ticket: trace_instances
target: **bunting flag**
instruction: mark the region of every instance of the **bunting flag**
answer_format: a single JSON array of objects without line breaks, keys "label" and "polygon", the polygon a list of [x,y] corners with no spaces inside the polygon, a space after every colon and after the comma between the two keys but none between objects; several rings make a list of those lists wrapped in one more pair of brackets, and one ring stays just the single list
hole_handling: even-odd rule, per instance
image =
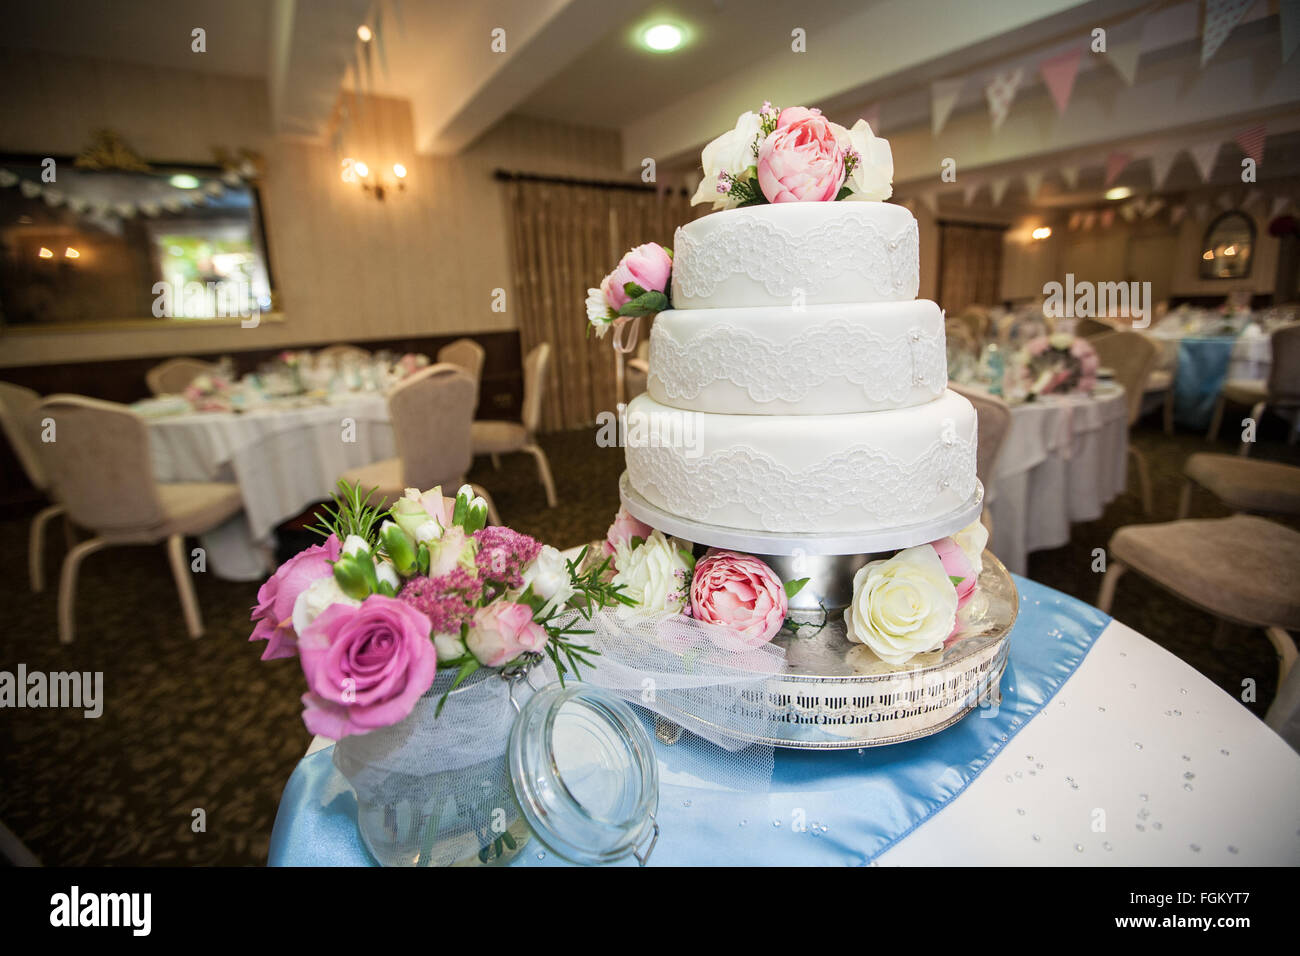
[{"label": "bunting flag", "polygon": [[1280,24],[1280,32],[1282,43],[1282,59],[1286,63],[1300,45],[1300,0],[1279,0]]},{"label": "bunting flag", "polygon": [[1235,141],[1242,151],[1258,165],[1262,163],[1266,134],[1266,126],[1261,124],[1239,132],[1235,137]]},{"label": "bunting flag", "polygon": [[992,181],[990,188],[992,205],[1000,205],[1003,198],[1009,186],[1010,180],[1008,176]]},{"label": "bunting flag", "polygon": [[941,132],[957,102],[965,82],[964,78],[940,80],[933,82],[931,87],[932,101],[932,135],[937,136]]},{"label": "bunting flag", "polygon": [[970,184],[965,187],[963,193],[965,205],[970,206],[974,200],[981,187],[979,184]]},{"label": "bunting flag", "polygon": [[1116,26],[1109,31],[1109,38],[1105,55],[1107,60],[1128,86],[1132,86],[1135,80],[1141,49],[1145,16],[1137,16]]},{"label": "bunting flag", "polygon": [[1017,90],[1023,79],[1023,67],[1018,67],[1012,71],[997,74],[985,88],[993,129],[998,130],[1008,115]]},{"label": "bunting flag", "polygon": [[1186,215],[1187,207],[1184,203],[1171,208],[1170,213],[1170,220],[1172,225],[1178,225]]},{"label": "bunting flag", "polygon": [[1023,179],[1026,191],[1026,199],[1031,202],[1035,200],[1041,187],[1044,175],[1041,170],[1033,170],[1025,173]]},{"label": "bunting flag", "polygon": [[1063,182],[1070,190],[1077,189],[1079,177],[1079,166],[1065,166],[1060,168],[1059,172]]},{"label": "bunting flag", "polygon": [[1201,60],[1202,68],[1210,60],[1226,40],[1231,32],[1257,0],[1205,0]]},{"label": "bunting flag", "polygon": [[1099,216],[1100,225],[1104,228],[1108,228],[1113,225],[1115,212],[1113,208],[1108,208],[1101,212]]},{"label": "bunting flag", "polygon": [[1068,222],[1068,228],[1073,231],[1078,229],[1080,226],[1084,215],[1079,211],[1075,211],[1070,214]]},{"label": "bunting flag", "polygon": [[1082,222],[1082,228],[1085,230],[1091,230],[1095,223],[1098,214],[1094,211],[1085,212]]},{"label": "bunting flag", "polygon": [[1124,219],[1128,222],[1132,223],[1137,219],[1139,211],[1136,203],[1128,203],[1121,207],[1120,212]]},{"label": "bunting flag", "polygon": [[1189,147],[1188,151],[1195,164],[1203,182],[1208,182],[1213,171],[1221,143],[1216,140],[1211,140]]},{"label": "bunting flag", "polygon": [[1274,198],[1270,214],[1270,219],[1274,218],[1282,214],[1291,203],[1290,197],[1286,196],[1278,196]]},{"label": "bunting flag", "polygon": [[1166,150],[1152,154],[1149,158],[1152,174],[1153,188],[1158,191],[1162,189],[1177,155],[1176,150]]},{"label": "bunting flag", "polygon": [[1123,151],[1112,151],[1107,158],[1104,186],[1108,188],[1113,185],[1120,175],[1128,165],[1131,159],[1131,154]]},{"label": "bunting flag", "polygon": [[1058,115],[1065,113],[1071,97],[1083,50],[1079,47],[1043,61],[1039,68],[1044,81],[1056,105]]},{"label": "bunting flag", "polygon": [[938,215],[938,196],[936,191],[932,190],[921,193],[919,196],[920,201],[929,211],[933,215]]}]

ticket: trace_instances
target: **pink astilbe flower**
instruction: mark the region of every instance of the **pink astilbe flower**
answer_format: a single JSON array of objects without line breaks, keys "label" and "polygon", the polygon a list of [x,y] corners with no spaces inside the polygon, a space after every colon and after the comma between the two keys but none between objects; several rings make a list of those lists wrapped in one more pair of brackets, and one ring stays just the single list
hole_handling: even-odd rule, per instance
[{"label": "pink astilbe flower", "polygon": [[398,596],[398,600],[415,608],[429,617],[433,634],[459,634],[462,624],[470,623],[483,596],[483,582],[475,573],[462,566],[457,566],[447,573],[434,578],[419,576],[409,579]]},{"label": "pink astilbe flower", "polygon": [[476,564],[479,574],[485,579],[503,584],[508,588],[522,587],[524,570],[540,552],[542,546],[540,542],[531,537],[501,526],[489,526],[475,532],[474,538],[478,545]]}]

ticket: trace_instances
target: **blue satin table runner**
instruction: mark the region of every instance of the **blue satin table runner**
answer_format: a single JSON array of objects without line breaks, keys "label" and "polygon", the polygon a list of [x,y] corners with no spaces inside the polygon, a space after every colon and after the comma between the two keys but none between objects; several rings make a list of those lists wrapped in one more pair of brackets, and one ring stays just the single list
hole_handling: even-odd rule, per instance
[{"label": "blue satin table runner", "polygon": [[[957,798],[1072,675],[1111,619],[1096,608],[1020,576],[1014,576],[1021,598],[998,708],[978,709],[947,730],[924,739],[886,747],[829,751],[777,750],[771,788],[762,794],[662,784],[658,816],[662,831],[649,865],[866,865]],[[279,866],[340,866],[375,865],[356,831],[356,801],[332,765],[332,746],[303,758],[284,789],[272,836],[268,863]],[[533,839],[512,866],[568,865]],[[655,741],[662,760],[670,772],[686,755]]]}]

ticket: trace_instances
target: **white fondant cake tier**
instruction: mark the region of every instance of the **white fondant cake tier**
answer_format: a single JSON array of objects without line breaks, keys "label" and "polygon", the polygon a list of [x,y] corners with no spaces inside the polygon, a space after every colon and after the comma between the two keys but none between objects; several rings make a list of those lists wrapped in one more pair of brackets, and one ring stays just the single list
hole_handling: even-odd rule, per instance
[{"label": "white fondant cake tier", "polygon": [[650,339],[648,391],[661,404],[702,412],[751,415],[816,415],[896,409],[932,401],[945,391],[947,380],[943,314],[936,304],[923,299],[904,302],[811,306],[798,311],[788,306],[665,311],[656,317]]},{"label": "white fondant cake tier", "polygon": [[626,463],[631,486],[651,504],[684,518],[725,527],[787,533],[876,530],[903,527],[942,517],[968,503],[976,488],[976,414],[968,400],[947,390],[937,400],[905,409],[836,415],[766,416],[713,414],[681,410],[661,404],[646,393],[635,398],[627,408]]},{"label": "white fondant cake tier", "polygon": [[908,301],[916,297],[919,284],[919,244],[916,220],[905,207],[888,202],[838,202],[768,204],[713,213],[680,227],[675,233],[672,296],[673,308],[686,310],[723,307],[778,306]]}]

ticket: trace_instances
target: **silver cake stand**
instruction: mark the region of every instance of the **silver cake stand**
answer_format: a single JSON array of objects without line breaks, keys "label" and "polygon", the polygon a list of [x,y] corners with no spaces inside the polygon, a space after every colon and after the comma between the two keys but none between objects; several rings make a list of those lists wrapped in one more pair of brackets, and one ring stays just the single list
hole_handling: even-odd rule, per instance
[{"label": "silver cake stand", "polygon": [[[846,749],[893,744],[928,736],[946,729],[978,707],[996,713],[1000,681],[1007,662],[1010,632],[1018,615],[1018,593],[1009,571],[987,550],[974,596],[958,613],[958,628],[942,649],[916,656],[901,666],[888,665],[865,646],[847,640],[842,610],[851,602],[853,574],[868,561],[955,533],[978,518],[984,497],[981,485],[967,505],[940,520],[885,533],[790,535],[722,528],[670,515],[643,499],[622,475],[619,492],[630,514],[665,533],[696,543],[742,551],[763,558],[783,580],[810,579],[790,603],[792,631],[773,638],[786,652],[786,671],[769,679],[763,689],[747,692],[734,703],[743,719],[726,728],[681,711],[671,714],[684,728],[729,735],[758,743],[801,749]],[[762,735],[736,733],[735,726],[755,726],[754,715],[766,729]]]}]

